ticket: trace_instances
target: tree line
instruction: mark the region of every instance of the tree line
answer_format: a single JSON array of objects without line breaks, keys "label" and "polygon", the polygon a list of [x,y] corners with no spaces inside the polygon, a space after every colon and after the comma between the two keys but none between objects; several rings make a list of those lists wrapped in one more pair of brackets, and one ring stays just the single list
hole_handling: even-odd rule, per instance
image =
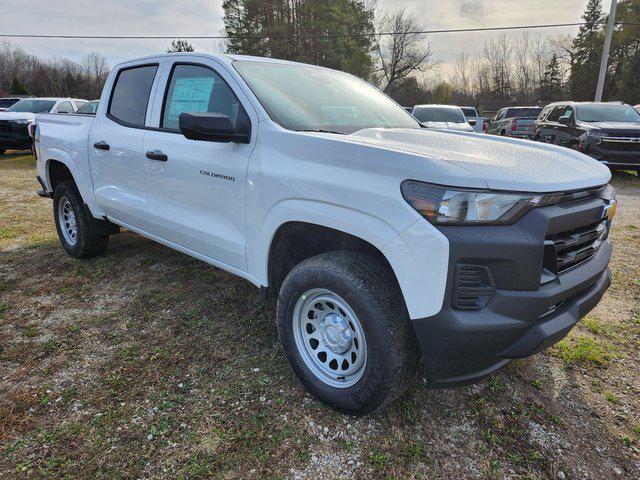
[{"label": "tree line", "polygon": [[[502,102],[506,104],[539,103],[568,98],[575,100],[590,100],[594,98],[607,18],[600,0],[590,0],[582,17],[584,22],[576,36],[543,37],[526,33],[513,36],[497,35],[487,40],[480,52],[473,54],[461,52],[453,65],[443,72],[427,35],[418,33],[427,29],[413,15],[400,8],[391,12],[376,11],[375,0],[223,0],[224,26],[228,38],[223,48],[226,52],[299,61],[347,71],[370,81],[404,105],[423,103],[453,103],[475,105]],[[105,58],[93,52],[78,63],[63,59],[43,61],[4,41],[0,46],[0,89],[0,93],[27,93],[36,95],[69,96],[97,98],[109,72]],[[620,0],[604,98],[640,103],[640,0]],[[190,42],[178,39],[171,43],[167,51],[194,51]]]}]

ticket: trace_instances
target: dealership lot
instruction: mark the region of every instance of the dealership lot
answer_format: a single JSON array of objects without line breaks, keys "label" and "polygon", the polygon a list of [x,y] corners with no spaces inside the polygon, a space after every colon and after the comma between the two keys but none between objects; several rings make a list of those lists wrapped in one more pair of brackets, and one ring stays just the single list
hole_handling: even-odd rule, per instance
[{"label": "dealership lot", "polygon": [[640,362],[638,355],[640,339],[640,180],[635,174],[617,173],[613,180],[621,206],[612,231],[614,283],[601,304],[556,348],[511,366],[483,384],[454,390],[427,391],[419,380],[405,398],[375,415],[355,419],[334,412],[317,402],[300,386],[282,356],[273,320],[275,304],[264,302],[255,288],[245,281],[128,232],[113,238],[106,256],[79,262],[64,255],[52,223],[51,202],[37,197],[33,157],[10,153],[0,160],[0,450],[0,476],[7,478],[113,477],[254,478],[311,478],[362,477],[425,478],[437,477],[550,478],[562,471],[567,478],[638,478],[640,474]]}]

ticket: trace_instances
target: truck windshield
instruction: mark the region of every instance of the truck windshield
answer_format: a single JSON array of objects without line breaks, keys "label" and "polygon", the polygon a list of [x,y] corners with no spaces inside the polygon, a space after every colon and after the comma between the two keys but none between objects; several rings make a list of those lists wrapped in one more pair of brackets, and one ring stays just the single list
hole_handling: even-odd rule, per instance
[{"label": "truck windshield", "polygon": [[9,112],[19,112],[42,113],[48,113],[53,107],[56,101],[46,100],[41,100],[23,99],[16,103],[7,110]]},{"label": "truck windshield", "polygon": [[368,128],[420,128],[419,124],[406,111],[377,89],[357,77],[337,71],[306,66],[255,61],[235,61],[234,65],[273,120],[288,129],[302,131],[326,131],[345,134]]},{"label": "truck windshield", "polygon": [[627,105],[590,104],[592,105],[579,105],[576,107],[577,115],[577,119],[584,122],[640,122],[640,114],[631,107]]},{"label": "truck windshield", "polygon": [[413,116],[421,122],[441,122],[462,123],[466,123],[466,120],[462,110],[455,108],[416,107],[413,111]]}]

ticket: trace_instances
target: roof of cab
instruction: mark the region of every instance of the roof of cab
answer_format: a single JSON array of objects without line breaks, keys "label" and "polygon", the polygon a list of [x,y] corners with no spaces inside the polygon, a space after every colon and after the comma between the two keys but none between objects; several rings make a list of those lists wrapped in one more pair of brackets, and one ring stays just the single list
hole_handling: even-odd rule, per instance
[{"label": "roof of cab", "polygon": [[187,58],[210,58],[226,64],[230,64],[234,62],[243,60],[248,61],[256,61],[280,64],[284,64],[297,65],[316,68],[326,68],[315,65],[272,58],[231,54],[215,54],[195,52],[174,52],[145,56],[127,60],[116,65],[113,69],[118,69],[122,67],[140,63],[157,61],[164,58],[174,58],[178,57]]}]

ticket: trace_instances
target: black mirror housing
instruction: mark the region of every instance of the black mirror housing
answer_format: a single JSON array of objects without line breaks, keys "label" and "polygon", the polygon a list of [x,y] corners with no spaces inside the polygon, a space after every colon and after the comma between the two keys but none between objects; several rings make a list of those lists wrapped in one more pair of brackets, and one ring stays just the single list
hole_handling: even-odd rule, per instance
[{"label": "black mirror housing", "polygon": [[468,124],[471,126],[476,126],[477,122],[477,120],[473,119],[472,119],[468,121]]},{"label": "black mirror housing", "polygon": [[250,143],[250,129],[237,129],[231,119],[226,115],[219,113],[204,112],[200,113],[189,113],[185,112],[180,114],[179,119],[179,127],[181,132],[187,139],[216,142]]},{"label": "black mirror housing", "polygon": [[562,124],[565,125],[569,125],[572,123],[570,117],[560,117],[558,121]]}]

